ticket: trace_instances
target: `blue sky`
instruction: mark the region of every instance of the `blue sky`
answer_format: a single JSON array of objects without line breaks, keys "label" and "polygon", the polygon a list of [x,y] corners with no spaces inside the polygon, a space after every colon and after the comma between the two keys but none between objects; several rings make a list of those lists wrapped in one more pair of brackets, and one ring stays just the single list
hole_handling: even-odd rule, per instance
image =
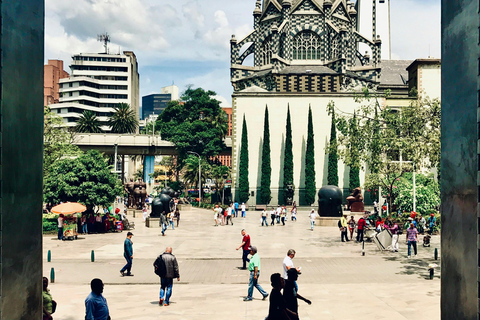
[{"label": "blue sky", "polygon": [[[110,52],[114,53],[120,50],[133,50],[137,56],[139,64],[141,96],[159,92],[160,88],[174,83],[183,91],[187,85],[199,86],[216,92],[223,103],[230,105],[232,91],[229,79],[229,41],[233,33],[238,40],[252,30],[253,22],[252,12],[255,7],[255,0],[179,0],[173,1],[157,0],[46,0],[46,18],[45,59],[62,59],[65,63],[67,72],[73,53],[102,52],[103,46],[96,40],[97,34],[108,32],[111,36]],[[391,0],[391,13],[392,59],[406,59],[425,58],[429,56],[440,58],[440,0]]]}]

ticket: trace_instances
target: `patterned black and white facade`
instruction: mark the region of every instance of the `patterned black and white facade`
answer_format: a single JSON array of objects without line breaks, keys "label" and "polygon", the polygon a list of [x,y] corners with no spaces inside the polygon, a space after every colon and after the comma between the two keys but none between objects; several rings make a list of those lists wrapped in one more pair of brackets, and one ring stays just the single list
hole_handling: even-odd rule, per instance
[{"label": "patterned black and white facade", "polygon": [[[236,93],[251,87],[258,87],[270,92],[332,93],[346,91],[353,87],[364,86],[376,86],[380,81],[381,40],[376,37],[375,22],[370,37],[359,33],[357,12],[354,3],[344,0],[262,0],[257,0],[254,12],[254,30],[241,40],[237,40],[233,34],[231,41],[231,81]],[[372,54],[362,54],[358,49],[360,44],[367,45]],[[254,58],[254,66],[244,66],[245,59],[251,54]],[[376,15],[376,1],[372,0],[374,22]]]}]

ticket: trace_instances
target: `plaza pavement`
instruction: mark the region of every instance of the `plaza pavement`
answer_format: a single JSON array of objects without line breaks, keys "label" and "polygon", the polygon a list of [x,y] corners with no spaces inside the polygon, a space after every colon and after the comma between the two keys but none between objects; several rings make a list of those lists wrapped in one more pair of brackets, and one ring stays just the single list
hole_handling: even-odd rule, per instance
[{"label": "plaza pavement", "polygon": [[[302,320],[331,319],[353,320],[370,319],[440,319],[440,271],[437,267],[434,280],[428,280],[427,264],[434,263],[440,265],[440,261],[434,261],[434,247],[440,248],[440,236],[432,237],[432,248],[423,248],[420,243],[418,258],[406,259],[405,235],[401,236],[400,253],[380,252],[373,243],[365,243],[366,255],[361,256],[361,244],[340,242],[340,233],[336,227],[317,227],[311,232],[307,209],[299,211],[296,222],[288,221],[285,226],[280,225],[260,227],[260,212],[247,212],[247,218],[234,218],[234,225],[213,227],[213,211],[195,208],[181,213],[180,226],[174,230],[169,229],[163,238],[158,228],[145,228],[142,218],[129,216],[129,220],[134,220],[137,228],[133,231],[134,255],[132,272],[135,277],[121,277],[119,271],[125,263],[123,256],[123,243],[127,232],[80,236],[77,241],[57,241],[54,235],[46,235],[43,239],[44,261],[43,265],[44,275],[50,277],[51,268],[55,269],[55,283],[49,285],[53,297],[59,305],[54,320],[84,320],[84,300],[90,292],[89,283],[95,277],[101,278],[105,284],[104,295],[107,299],[112,320],[127,319],[131,320],[158,319],[195,320],[200,319],[263,320],[268,313],[268,299],[262,302],[260,293],[254,288],[254,301],[244,303],[248,285],[248,271],[237,269],[241,264],[241,251],[234,250],[241,244],[241,231],[244,227],[251,237],[252,245],[257,246],[261,261],[261,275],[258,283],[269,293],[271,289],[269,278],[273,272],[282,272],[282,262],[289,248],[296,249],[295,266],[303,267],[298,282],[300,294],[312,301],[311,306],[299,300],[299,315]],[[181,281],[174,281],[171,305],[167,307],[158,306],[159,279],[153,272],[153,261],[167,246],[171,246],[179,264]],[[52,261],[47,263],[47,251],[51,249]],[[90,262],[91,250],[95,251],[95,262]]]}]

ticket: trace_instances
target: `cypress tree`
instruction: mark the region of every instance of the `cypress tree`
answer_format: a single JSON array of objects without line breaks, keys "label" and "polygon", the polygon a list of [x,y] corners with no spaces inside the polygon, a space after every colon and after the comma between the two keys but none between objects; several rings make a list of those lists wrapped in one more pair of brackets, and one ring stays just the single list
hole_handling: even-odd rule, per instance
[{"label": "cypress tree", "polygon": [[260,200],[262,204],[269,204],[271,200],[271,191],[270,187],[271,183],[271,168],[270,145],[269,120],[268,112],[268,108],[266,105],[265,111],[264,128],[264,132],[262,154],[261,182],[260,189]]},{"label": "cypress tree", "polygon": [[291,120],[289,107],[288,105],[287,114],[286,126],[285,149],[284,153],[283,184],[283,192],[284,204],[286,204],[287,196],[286,192],[289,185],[293,185],[293,152],[292,133]]},{"label": "cypress tree", "polygon": [[308,122],[308,129],[306,150],[305,159],[305,202],[309,205],[315,202],[316,187],[315,178],[315,169],[314,148],[314,144],[313,121],[311,108],[309,105]]},{"label": "cypress tree", "polygon": [[335,115],[335,111],[333,105],[329,104],[329,112],[332,116],[331,131],[330,141],[328,151],[329,154],[328,159],[328,169],[327,184],[330,185],[338,186],[338,154],[337,145]]},{"label": "cypress tree", "polygon": [[239,202],[247,202],[249,198],[249,191],[248,168],[249,161],[248,150],[248,137],[246,120],[244,114],[243,121],[242,133],[241,142],[240,156],[239,171],[239,180],[238,178],[239,184],[238,186],[239,190]]},{"label": "cypress tree", "polygon": [[358,141],[358,126],[356,117],[356,113],[354,111],[354,115],[350,122],[350,128],[349,132],[350,136],[350,157],[351,157],[349,165],[350,166],[349,181],[349,188],[351,193],[355,188],[360,187],[360,159]]},{"label": "cypress tree", "polygon": [[[381,163],[381,157],[380,155],[382,151],[381,144],[380,122],[378,116],[377,108],[375,108],[375,114],[373,124],[373,130],[371,142],[371,154],[369,163],[369,169],[372,174],[378,174]],[[379,186],[374,186],[370,192],[370,199],[373,201],[378,201],[378,194]]]}]

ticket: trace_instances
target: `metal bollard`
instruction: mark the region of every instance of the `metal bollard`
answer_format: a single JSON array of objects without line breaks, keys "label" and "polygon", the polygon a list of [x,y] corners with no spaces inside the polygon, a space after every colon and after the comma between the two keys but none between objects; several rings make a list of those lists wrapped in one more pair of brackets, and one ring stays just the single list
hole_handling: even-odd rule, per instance
[{"label": "metal bollard", "polygon": [[365,250],[364,245],[364,241],[362,241],[362,256],[365,256]]},{"label": "metal bollard", "polygon": [[438,260],[438,250],[439,249],[435,248],[434,255],[434,259],[437,260]]},{"label": "metal bollard", "polygon": [[91,262],[94,262],[95,261],[95,257],[94,250],[91,250]]},{"label": "metal bollard", "polygon": [[47,262],[51,262],[51,252],[52,251],[48,250],[47,258]]},{"label": "metal bollard", "polygon": [[430,274],[430,280],[432,280],[434,276],[434,268],[430,268],[429,270]]},{"label": "metal bollard", "polygon": [[55,274],[53,266],[51,269],[50,276],[50,283],[55,283]]}]

